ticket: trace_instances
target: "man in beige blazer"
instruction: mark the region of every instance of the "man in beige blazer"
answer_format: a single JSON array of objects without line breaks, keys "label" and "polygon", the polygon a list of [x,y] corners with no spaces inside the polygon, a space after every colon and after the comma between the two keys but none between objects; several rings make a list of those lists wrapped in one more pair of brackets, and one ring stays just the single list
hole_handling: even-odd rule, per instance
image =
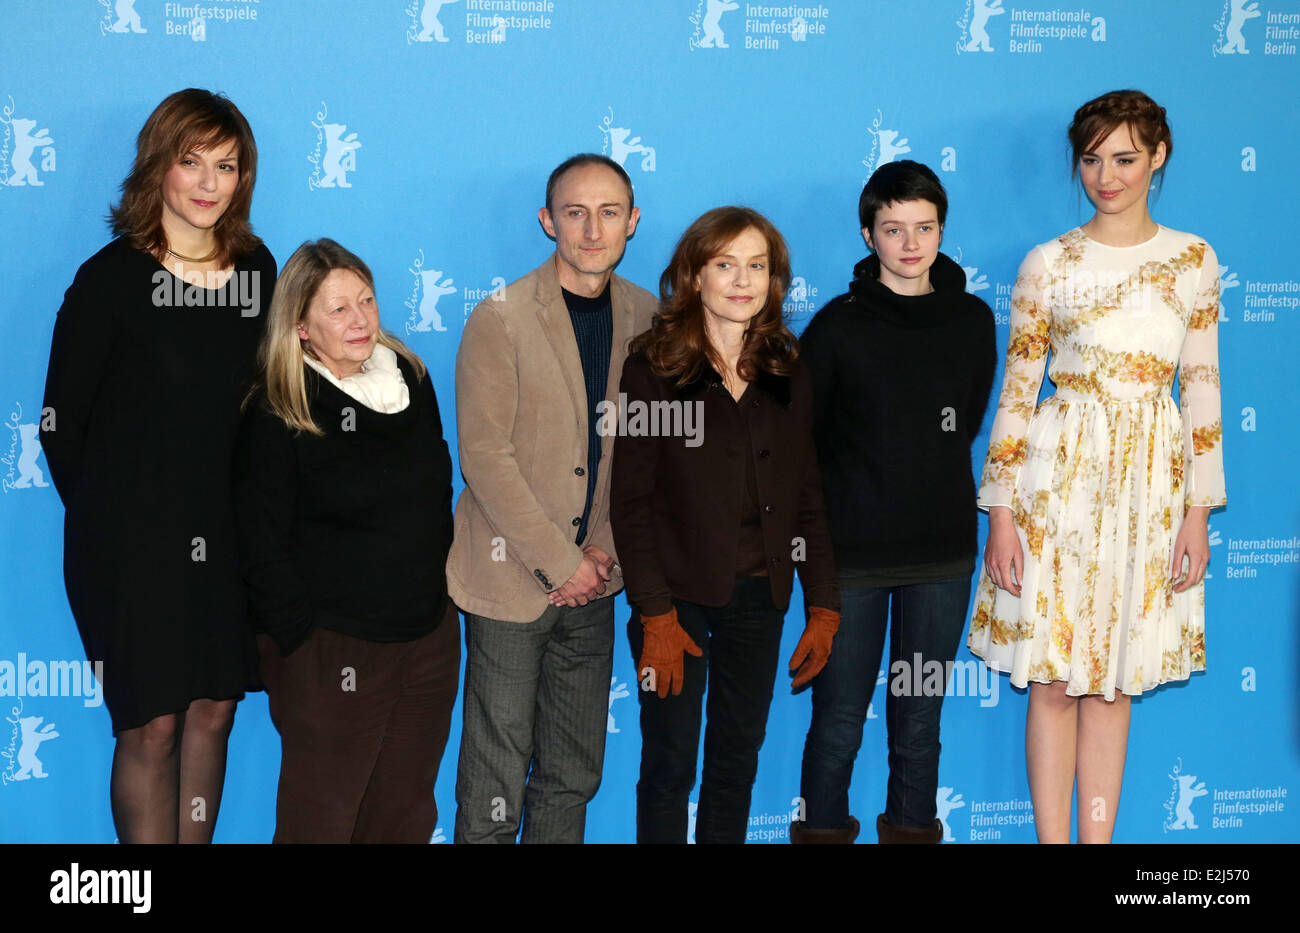
[{"label": "man in beige blazer", "polygon": [[540,267],[477,306],[466,322],[457,360],[456,384],[460,463],[466,486],[455,510],[455,539],[447,563],[448,590],[466,616],[467,663],[457,790],[456,842],[513,842],[522,827],[522,842],[583,842],[587,804],[599,787],[602,773],[614,635],[613,595],[623,587],[607,515],[613,437],[598,434],[599,413],[615,402],[629,339],[647,329],[658,302],[652,294],[612,274],[639,219],[629,178],[621,166],[604,156],[585,154],[568,159],[551,174],[539,221],[557,249]]}]

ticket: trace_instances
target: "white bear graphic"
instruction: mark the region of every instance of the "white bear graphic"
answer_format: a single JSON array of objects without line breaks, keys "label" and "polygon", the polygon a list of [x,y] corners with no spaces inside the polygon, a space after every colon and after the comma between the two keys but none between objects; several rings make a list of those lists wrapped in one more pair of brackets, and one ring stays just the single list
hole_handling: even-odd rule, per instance
[{"label": "white bear graphic", "polygon": [[876,164],[876,168],[893,161],[896,156],[910,152],[911,148],[906,137],[899,139],[897,130],[879,130],[877,134],[880,146],[879,158]]},{"label": "white bear graphic", "polygon": [[740,4],[732,0],[707,0],[707,9],[701,25],[703,37],[699,43],[700,48],[728,48],[724,35],[720,27],[720,20],[723,13],[737,9]]},{"label": "white bear graphic", "polygon": [[1249,50],[1245,44],[1242,28],[1247,20],[1259,17],[1263,14],[1258,10],[1258,3],[1245,0],[1232,0],[1230,17],[1226,30],[1226,39],[1223,46],[1218,50],[1222,54],[1249,54]]},{"label": "white bear graphic", "polygon": [[35,752],[43,742],[59,737],[59,733],[55,731],[53,722],[37,729],[43,721],[43,717],[20,717],[19,722],[21,726],[21,742],[16,758],[19,768],[11,780],[16,781],[49,777]]},{"label": "white bear graphic", "polygon": [[33,423],[19,424],[21,448],[16,464],[18,475],[11,488],[29,488],[34,487],[43,488],[49,485],[45,480],[44,474],[36,462],[42,451],[38,436],[38,425]]},{"label": "white bear graphic", "polygon": [[15,117],[12,121],[14,136],[14,147],[11,159],[12,175],[5,181],[9,186],[23,186],[29,184],[33,186],[44,186],[30,157],[37,147],[47,147],[53,145],[53,139],[48,136],[48,128],[43,128],[32,133],[36,125],[34,120]]},{"label": "white bear graphic", "polygon": [[954,842],[955,838],[948,823],[948,816],[953,810],[966,806],[961,793],[953,794],[954,787],[939,787],[936,796],[937,817],[941,822],[943,829],[943,841],[948,842]]},{"label": "white bear graphic", "polygon": [[993,51],[986,26],[989,19],[993,16],[1002,14],[1006,12],[1001,6],[1001,0],[975,0],[974,9],[974,16],[970,25],[970,38],[964,49],[968,51]]},{"label": "white bear graphic", "polygon": [[608,702],[607,721],[607,733],[619,733],[620,731],[615,724],[615,720],[612,713],[612,705],[618,699],[628,697],[630,694],[626,683],[617,683],[617,676],[612,676]]},{"label": "white bear graphic", "polygon": [[1227,265],[1220,265],[1220,291],[1219,312],[1218,321],[1223,322],[1228,321],[1223,301],[1223,296],[1226,291],[1232,288],[1239,287],[1241,283],[1238,279],[1237,273],[1233,272],[1229,274]]},{"label": "white bear graphic", "polygon": [[356,132],[343,136],[347,128],[345,124],[326,123],[323,128],[326,135],[327,148],[321,163],[324,175],[318,187],[351,187],[346,177],[346,172],[355,170],[355,150],[361,148]]},{"label": "white bear graphic", "polygon": [[1191,804],[1194,799],[1209,794],[1203,781],[1198,783],[1195,775],[1175,775],[1179,785],[1179,795],[1175,807],[1177,819],[1169,828],[1174,829],[1198,829],[1191,808]]},{"label": "white bear graphic", "polygon": [[642,171],[655,171],[655,148],[644,145],[639,136],[628,138],[631,130],[620,127],[609,127],[610,157],[621,166],[625,165],[626,158],[635,152],[643,155],[641,166]]},{"label": "white bear graphic", "polygon": [[436,307],[439,299],[445,295],[454,294],[457,290],[451,277],[439,283],[442,273],[438,270],[419,270],[422,283],[422,295],[419,309],[420,321],[410,330],[422,332],[434,331],[443,332],[447,330]]},{"label": "white bear graphic", "polygon": [[415,36],[416,41],[424,42],[435,41],[446,44],[449,40],[438,17],[439,11],[445,4],[457,2],[459,0],[426,0],[421,13],[422,31]]},{"label": "white bear graphic", "polygon": [[148,31],[143,27],[139,14],[134,9],[135,0],[116,0],[115,11],[117,18],[110,28],[114,33],[125,33],[129,30],[135,33],[144,33]]}]

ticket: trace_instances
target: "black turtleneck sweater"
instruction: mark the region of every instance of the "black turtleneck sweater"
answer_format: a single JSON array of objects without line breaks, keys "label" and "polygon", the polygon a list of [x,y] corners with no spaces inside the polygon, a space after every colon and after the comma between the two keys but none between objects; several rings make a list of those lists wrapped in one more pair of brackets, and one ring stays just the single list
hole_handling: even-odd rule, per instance
[{"label": "black turtleneck sweater", "polygon": [[605,400],[608,383],[612,349],[613,323],[610,288],[608,282],[602,293],[594,298],[579,295],[562,288],[562,293],[570,316],[581,361],[587,397],[588,425],[587,490],[583,513],[574,540],[580,543],[585,540],[598,473],[601,450],[601,439],[598,432],[600,417],[598,406]]},{"label": "black turtleneck sweater", "polygon": [[917,296],[898,295],[879,282],[880,261],[873,255],[857,263],[849,292],[832,300],[816,314],[801,336],[801,353],[812,376],[814,388],[814,432],[836,562],[848,585],[895,585],[936,580],[971,572],[977,550],[976,510],[970,446],[980,429],[997,365],[994,319],[986,302],[966,292],[962,267],[941,253],[930,270],[933,293]]}]

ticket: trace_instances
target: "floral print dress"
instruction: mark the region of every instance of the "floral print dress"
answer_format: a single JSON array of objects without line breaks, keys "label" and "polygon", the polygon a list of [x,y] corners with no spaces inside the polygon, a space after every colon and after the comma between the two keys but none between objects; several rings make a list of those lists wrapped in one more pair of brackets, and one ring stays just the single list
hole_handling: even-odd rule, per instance
[{"label": "floral print dress", "polygon": [[[1216,256],[1205,240],[1162,227],[1152,239],[1132,247],[1106,247],[1076,229],[1031,251],[1019,270],[1012,298],[1005,376],[978,498],[979,507],[1011,506],[1024,557],[1020,598],[996,587],[986,570],[980,574],[968,639],[969,648],[993,669],[1011,674],[1011,683],[1065,681],[1068,695],[1137,695],[1164,682],[1182,680],[1204,667],[1204,583],[1175,594],[1171,576],[1174,541],[1187,507],[1225,505],[1217,339],[1219,274]],[[1049,351],[1055,394],[1036,404]],[[1181,413],[1170,392],[1176,372],[1179,376]]]}]

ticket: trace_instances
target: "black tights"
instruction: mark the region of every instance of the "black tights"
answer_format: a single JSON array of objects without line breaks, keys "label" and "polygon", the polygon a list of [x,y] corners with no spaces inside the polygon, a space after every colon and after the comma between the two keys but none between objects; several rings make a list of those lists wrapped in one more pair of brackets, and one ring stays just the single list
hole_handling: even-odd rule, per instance
[{"label": "black tights", "polygon": [[111,779],[111,801],[115,825],[120,843],[211,843],[225,778],[227,742],[234,720],[236,700],[195,699],[184,712],[160,716],[139,727],[117,732]]}]

